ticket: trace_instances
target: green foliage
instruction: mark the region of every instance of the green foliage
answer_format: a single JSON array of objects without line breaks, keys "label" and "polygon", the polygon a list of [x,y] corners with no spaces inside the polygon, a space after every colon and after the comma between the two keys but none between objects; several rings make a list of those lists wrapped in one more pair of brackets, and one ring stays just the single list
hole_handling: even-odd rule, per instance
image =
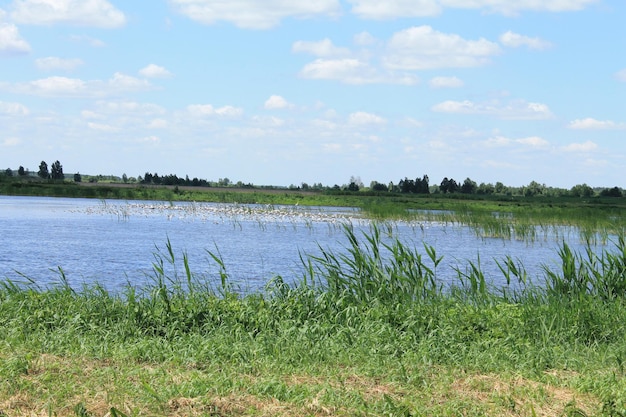
[{"label": "green foliage", "polygon": [[[277,276],[260,293],[241,294],[234,289],[218,250],[208,253],[213,273],[196,274],[186,253],[178,254],[168,240],[163,248],[156,248],[150,284],[142,288],[130,285],[116,294],[95,285],[72,289],[62,269],[58,269],[58,285],[40,289],[34,282],[3,282],[0,288],[0,393],[33,389],[33,378],[43,385],[42,364],[32,356],[91,358],[114,364],[112,374],[121,378],[104,375],[104,385],[124,384],[134,398],[144,398],[144,412],[121,406],[132,396],[128,393],[119,403],[113,393],[106,409],[112,416],[169,414],[176,398],[227,397],[244,393],[260,400],[275,401],[304,409],[314,403],[346,415],[457,415],[462,409],[488,414],[486,407],[461,397],[451,401],[451,382],[446,380],[446,373],[511,375],[560,386],[600,398],[595,412],[613,416],[623,412],[626,387],[623,362],[626,355],[626,297],[625,286],[626,244],[623,234],[617,237],[610,248],[578,254],[562,244],[560,270],[544,267],[545,276],[532,285],[521,261],[509,257],[496,261],[509,286],[492,289],[478,259],[457,270],[458,282],[442,283],[436,273],[444,256],[428,245],[418,248],[399,240],[385,224],[378,224],[364,234],[346,226],[347,246],[339,252],[320,248],[320,256],[302,255],[302,277],[291,283]],[[75,415],[95,415],[80,386],[78,392],[63,393]],[[578,403],[566,403],[557,412],[568,416],[589,412]],[[539,407],[552,400],[535,392],[534,397],[523,394],[524,403]],[[376,381],[377,387],[356,391],[349,386],[360,378]],[[523,406],[508,396],[498,399],[509,411]],[[160,374],[166,366],[184,370],[176,379]],[[558,382],[551,375],[565,371],[574,377]],[[313,383],[293,383],[292,378],[307,378]],[[146,366],[148,371],[127,371],[138,366]],[[432,401],[433,394],[447,401]],[[218,404],[202,410],[217,410]]]}]

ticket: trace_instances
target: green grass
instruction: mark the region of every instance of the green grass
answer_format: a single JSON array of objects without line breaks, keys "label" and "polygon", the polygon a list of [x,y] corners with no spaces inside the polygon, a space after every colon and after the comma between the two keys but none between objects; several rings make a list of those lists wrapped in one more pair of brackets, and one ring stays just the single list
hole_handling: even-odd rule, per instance
[{"label": "green grass", "polygon": [[626,244],[622,235],[601,253],[574,253],[565,245],[561,246],[561,269],[544,269],[545,286],[528,281],[522,264],[509,258],[498,260],[501,272],[511,285],[503,289],[490,287],[478,261],[468,260],[465,268],[457,268],[458,281],[451,287],[439,282],[437,269],[442,256],[433,246],[409,247],[379,226],[362,235],[346,227],[349,246],[340,254],[324,249],[316,257],[303,256],[302,276],[293,285],[276,276],[261,293],[239,295],[231,285],[218,253],[211,254],[214,279],[194,272],[193,262],[166,243],[166,249],[156,252],[150,284],[143,288],[128,287],[121,293],[111,293],[97,285],[71,289],[60,269],[57,285],[41,289],[33,283],[3,282],[0,288],[0,415],[119,416],[171,415],[344,416],[490,415],[494,416],[573,415],[617,416],[626,414]]}]

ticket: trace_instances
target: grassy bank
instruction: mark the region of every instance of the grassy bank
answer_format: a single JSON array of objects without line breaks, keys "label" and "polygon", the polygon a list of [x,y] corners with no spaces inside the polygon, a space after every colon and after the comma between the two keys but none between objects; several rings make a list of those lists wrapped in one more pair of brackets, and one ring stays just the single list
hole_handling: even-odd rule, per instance
[{"label": "grassy bank", "polygon": [[486,415],[490,416],[621,415],[626,414],[626,307],[626,243],[619,237],[603,253],[573,253],[564,244],[561,249],[562,269],[546,269],[541,282],[531,282],[520,263],[509,258],[498,260],[509,287],[491,288],[477,261],[457,270],[458,280],[452,288],[442,286],[437,271],[441,256],[433,247],[409,247],[397,240],[385,243],[375,227],[363,236],[345,228],[350,245],[344,253],[322,252],[318,257],[303,257],[302,277],[293,286],[276,277],[261,294],[238,295],[217,255],[214,259],[215,280],[209,281],[193,273],[193,262],[167,244],[167,250],[156,254],[151,286],[142,289],[129,287],[121,294],[112,294],[95,285],[78,291],[67,286],[61,273],[57,287],[47,288],[4,282],[0,289],[0,415],[119,416],[167,415],[348,416]]}]

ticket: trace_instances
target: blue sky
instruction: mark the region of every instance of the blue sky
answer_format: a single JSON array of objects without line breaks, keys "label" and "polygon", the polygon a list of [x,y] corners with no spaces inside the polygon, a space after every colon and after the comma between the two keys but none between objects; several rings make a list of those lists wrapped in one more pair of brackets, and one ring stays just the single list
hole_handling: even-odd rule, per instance
[{"label": "blue sky", "polygon": [[567,189],[577,184],[626,187],[626,3],[622,0],[269,0],[160,0],[142,1],[96,0],[0,0],[0,167],[37,169],[40,161],[61,161],[66,173],[105,174],[136,176],[146,172],[213,179],[224,178],[260,185],[345,184],[353,176],[386,183],[428,174],[433,185],[445,177],[520,186],[534,181]]}]

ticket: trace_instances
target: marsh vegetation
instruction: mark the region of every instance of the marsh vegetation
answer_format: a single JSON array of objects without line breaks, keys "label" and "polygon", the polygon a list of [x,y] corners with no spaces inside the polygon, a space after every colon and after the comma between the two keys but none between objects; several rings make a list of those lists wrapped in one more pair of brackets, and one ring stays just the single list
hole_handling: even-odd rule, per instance
[{"label": "marsh vegetation", "polygon": [[626,244],[623,235],[616,236],[604,250],[575,253],[565,244],[560,249],[561,267],[546,267],[542,283],[528,277],[522,261],[506,258],[497,260],[508,286],[492,287],[477,260],[457,269],[457,282],[444,286],[437,277],[441,256],[433,246],[408,246],[398,237],[385,238],[386,229],[373,225],[366,233],[344,226],[348,245],[341,254],[324,248],[318,256],[302,256],[302,279],[290,284],[278,276],[268,282],[263,291],[242,296],[231,286],[229,273],[217,252],[211,252],[212,267],[219,272],[211,282],[195,276],[188,254],[177,252],[170,243],[155,254],[150,285],[140,289],[129,285],[122,293],[112,293],[95,284],[75,290],[60,270],[57,284],[43,288],[33,283],[3,282],[0,291],[0,409],[6,416],[46,413],[52,415],[393,415],[621,415],[626,412],[626,382],[623,359],[626,352]]}]

